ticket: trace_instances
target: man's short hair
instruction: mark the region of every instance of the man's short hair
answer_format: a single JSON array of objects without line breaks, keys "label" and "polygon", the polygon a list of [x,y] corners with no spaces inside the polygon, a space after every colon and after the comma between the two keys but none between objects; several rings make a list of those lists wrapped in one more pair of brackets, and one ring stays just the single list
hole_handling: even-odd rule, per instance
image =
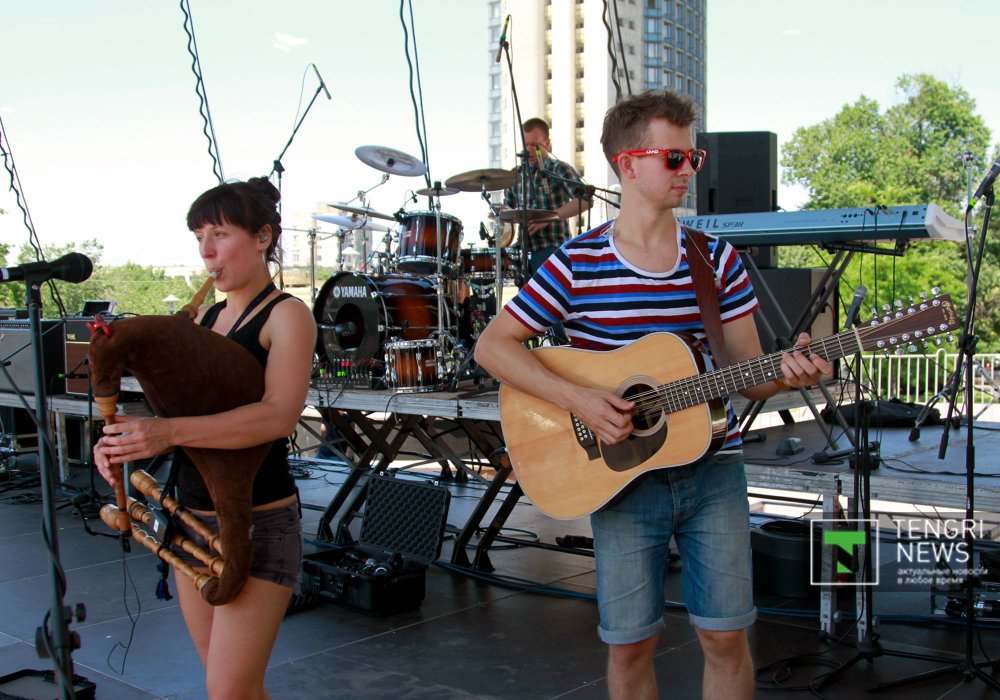
[{"label": "man's short hair", "polygon": [[550,128],[548,123],[542,118],[535,117],[527,120],[523,123],[522,128],[524,132],[537,130],[541,130],[544,134],[547,140],[549,137],[549,132]]},{"label": "man's short hair", "polygon": [[661,118],[679,127],[689,127],[698,119],[699,113],[698,108],[690,98],[672,91],[661,89],[653,89],[626,98],[611,107],[605,115],[601,140],[605,156],[616,174],[620,174],[617,164],[611,162],[613,157],[622,151],[662,145],[642,143],[646,137],[648,124],[653,119]]}]

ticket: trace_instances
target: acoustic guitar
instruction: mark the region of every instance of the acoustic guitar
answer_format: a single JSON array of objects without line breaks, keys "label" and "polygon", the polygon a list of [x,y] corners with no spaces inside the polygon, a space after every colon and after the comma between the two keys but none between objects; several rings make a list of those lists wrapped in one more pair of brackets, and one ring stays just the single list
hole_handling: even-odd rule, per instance
[{"label": "acoustic guitar", "polygon": [[[600,509],[638,477],[649,471],[691,464],[722,445],[727,429],[723,396],[782,377],[780,351],[708,372],[706,357],[688,340],[672,333],[653,333],[613,351],[594,351],[560,347],[543,347],[531,351],[544,366],[564,378],[582,386],[605,389],[634,402],[632,434],[617,444],[605,444],[575,416],[556,405],[505,384],[500,389],[500,417],[508,451],[520,487],[537,508],[556,519],[574,519]],[[940,296],[897,309],[868,325],[814,341],[802,352],[815,353],[830,361],[862,350],[911,351],[960,326],[956,310],[949,296]]]}]

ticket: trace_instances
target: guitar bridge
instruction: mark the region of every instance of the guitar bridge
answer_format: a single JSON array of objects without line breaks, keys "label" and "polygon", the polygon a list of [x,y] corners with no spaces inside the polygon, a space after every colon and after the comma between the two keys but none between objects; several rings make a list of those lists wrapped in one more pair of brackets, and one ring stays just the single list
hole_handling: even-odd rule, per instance
[{"label": "guitar bridge", "polygon": [[577,441],[587,454],[589,459],[593,460],[600,457],[600,452],[596,437],[592,430],[583,424],[574,414],[570,414],[572,424]]}]

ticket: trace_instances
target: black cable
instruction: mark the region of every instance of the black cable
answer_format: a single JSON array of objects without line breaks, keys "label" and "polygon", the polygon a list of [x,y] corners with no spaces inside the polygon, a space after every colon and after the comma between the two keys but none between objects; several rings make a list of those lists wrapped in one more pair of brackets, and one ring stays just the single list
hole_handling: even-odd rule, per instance
[{"label": "black cable", "polygon": [[618,0],[613,0],[612,5],[614,11],[615,19],[614,26],[617,30],[618,42],[618,50],[621,56],[622,68],[625,78],[628,95],[633,95],[632,91],[626,55],[624,49],[621,32],[621,22],[618,10]]},{"label": "black cable", "polygon": [[613,31],[609,21],[610,12],[607,0],[603,0],[602,22],[606,28],[607,34],[607,49],[611,65],[611,79],[615,89],[616,94],[615,103],[621,101],[622,95],[621,86],[618,80],[618,69],[617,58],[614,50]]},{"label": "black cable", "polygon": [[[113,671],[120,675],[124,674],[125,666],[128,654],[131,648],[138,620],[142,612],[141,600],[129,567],[125,549],[122,549],[123,585],[122,599],[126,614],[131,624],[127,643],[116,642],[109,651],[106,660],[106,665]],[[118,648],[124,649],[119,670],[112,665],[111,657]],[[134,615],[129,607],[128,594],[128,587],[131,583],[132,592],[137,606],[137,610]]]},{"label": "black cable", "polygon": [[203,132],[208,142],[207,151],[212,161],[212,169],[220,184],[224,182],[224,176],[216,136],[208,102],[207,93],[201,71],[200,62],[195,35],[192,16],[190,10],[188,0],[180,0],[180,7],[184,15],[184,30],[188,38],[187,49],[192,58],[191,68],[196,80],[196,93],[199,99],[199,113],[203,121]]},{"label": "black cable", "polygon": [[[407,29],[404,11],[406,0],[400,0],[399,16],[404,38],[404,55],[407,63],[409,74],[409,89],[411,101],[413,106],[417,139],[420,147],[421,157],[427,167],[424,176],[427,187],[431,186],[429,162],[428,164],[426,142],[421,130],[422,98],[420,105],[414,90],[414,81],[415,69],[409,53],[409,33]],[[414,38],[414,54],[416,54],[416,43]],[[411,7],[411,18],[412,16],[412,5]],[[419,84],[419,75],[417,79]]]},{"label": "black cable", "polygon": [[[22,220],[28,232],[29,243],[35,253],[36,261],[40,262],[44,260],[44,255],[41,243],[37,235],[23,192],[23,188],[15,165],[12,151],[3,121],[0,116],[0,155],[3,159],[10,183],[9,190],[15,192],[15,201],[22,214]],[[51,298],[58,308],[59,315],[65,317],[66,313],[64,304],[58,289],[53,280],[49,279],[46,283]]]}]

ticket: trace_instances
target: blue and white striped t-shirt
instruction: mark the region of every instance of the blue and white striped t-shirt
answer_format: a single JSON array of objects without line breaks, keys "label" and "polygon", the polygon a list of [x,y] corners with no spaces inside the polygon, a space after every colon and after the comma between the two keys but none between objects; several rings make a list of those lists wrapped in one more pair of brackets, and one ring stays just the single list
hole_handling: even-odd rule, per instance
[{"label": "blue and white striped t-shirt", "polygon": [[[561,320],[573,347],[591,350],[609,350],[621,347],[652,332],[689,333],[704,341],[706,336],[688,264],[686,235],[679,224],[677,230],[679,257],[674,269],[664,272],[647,272],[625,261],[614,246],[613,220],[567,242],[545,262],[535,275],[505,307],[516,318],[534,332],[541,332]],[[706,235],[711,264],[722,284],[718,295],[722,323],[753,313],[759,307],[750,280],[736,250],[728,242]],[[726,439],[720,451],[740,450],[741,446],[737,418],[727,396],[725,402],[728,420]]]}]

